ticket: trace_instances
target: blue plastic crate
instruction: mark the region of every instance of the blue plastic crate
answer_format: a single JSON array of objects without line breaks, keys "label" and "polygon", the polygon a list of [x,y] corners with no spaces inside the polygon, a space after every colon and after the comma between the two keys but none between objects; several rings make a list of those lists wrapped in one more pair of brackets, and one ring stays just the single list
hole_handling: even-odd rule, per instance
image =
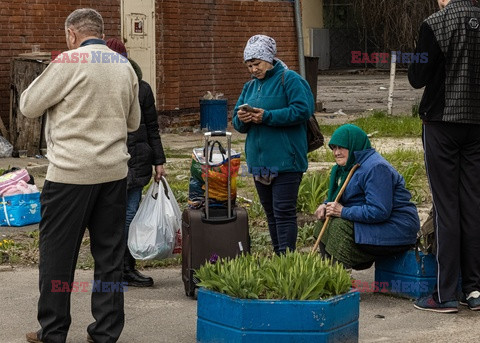
[{"label": "blue plastic crate", "polygon": [[430,294],[434,289],[436,282],[436,276],[437,268],[435,256],[431,254],[424,254],[419,251],[419,261],[418,261],[414,250],[410,250],[403,254],[379,259],[375,263],[375,281],[379,292],[384,292],[410,298],[418,298]]},{"label": "blue plastic crate", "polygon": [[322,301],[251,300],[234,298],[229,296],[201,288],[198,293],[197,318],[197,342],[253,343],[320,342],[358,342],[359,293],[354,291]]}]

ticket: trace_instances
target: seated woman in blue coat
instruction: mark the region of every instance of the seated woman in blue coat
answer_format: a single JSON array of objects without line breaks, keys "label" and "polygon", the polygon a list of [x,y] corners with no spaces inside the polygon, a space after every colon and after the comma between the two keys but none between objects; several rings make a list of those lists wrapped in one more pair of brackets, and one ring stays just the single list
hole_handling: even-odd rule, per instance
[{"label": "seated woman in blue coat", "polygon": [[[366,133],[356,126],[349,123],[338,128],[333,134],[329,143],[335,158],[336,162],[331,171],[327,201],[319,206],[315,213],[318,219],[323,220],[330,215],[330,222],[323,235],[319,246],[321,254],[342,263],[346,268],[361,269],[369,268],[379,256],[398,254],[411,248],[415,243],[420,224],[416,206],[411,201],[411,193],[406,189],[404,178],[378,153],[372,148]],[[338,203],[334,201],[353,166],[358,163],[360,165],[347,185]]]}]

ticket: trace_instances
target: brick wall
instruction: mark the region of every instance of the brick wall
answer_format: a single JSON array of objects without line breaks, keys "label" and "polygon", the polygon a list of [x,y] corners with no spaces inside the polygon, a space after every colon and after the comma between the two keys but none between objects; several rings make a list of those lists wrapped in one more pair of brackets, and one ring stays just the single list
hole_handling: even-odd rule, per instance
[{"label": "brick wall", "polygon": [[64,23],[67,16],[74,10],[78,8],[93,7],[101,13],[104,19],[106,36],[120,36],[120,0],[105,0],[100,2],[92,0],[73,0],[69,1],[55,0],[1,0],[0,5],[0,117],[8,127],[9,116],[10,88],[10,71],[12,58],[19,54],[31,51],[31,44],[40,44],[41,51],[62,51],[67,49],[65,39]]},{"label": "brick wall", "polygon": [[298,60],[294,16],[294,6],[292,2],[282,1],[259,2],[254,1],[210,0],[178,0],[157,3],[157,16],[156,20],[157,40],[157,106],[163,126],[185,126],[199,120],[199,100],[207,91],[223,93],[228,100],[229,108],[234,106],[244,83],[250,78],[243,61],[243,49],[248,38],[255,34],[265,34],[274,37],[277,42],[278,57],[284,61],[291,69],[298,70]]},{"label": "brick wall", "polygon": [[[298,70],[298,65],[293,3],[289,1],[270,1],[266,2],[227,0],[156,0],[157,107],[163,127],[194,125],[199,121],[199,99],[208,91],[223,93],[228,100],[229,108],[233,107],[244,84],[250,76],[243,62],[243,49],[248,38],[255,34],[265,34],[274,37],[277,42],[278,55],[291,69]],[[64,22],[69,13],[79,7],[94,7],[104,16],[106,37],[117,37],[121,35],[120,4],[121,0],[105,0],[100,2],[91,0],[11,0],[0,2],[0,115],[8,126],[9,106],[10,64],[12,57],[31,50],[31,44],[40,44],[42,51],[66,50]]]}]

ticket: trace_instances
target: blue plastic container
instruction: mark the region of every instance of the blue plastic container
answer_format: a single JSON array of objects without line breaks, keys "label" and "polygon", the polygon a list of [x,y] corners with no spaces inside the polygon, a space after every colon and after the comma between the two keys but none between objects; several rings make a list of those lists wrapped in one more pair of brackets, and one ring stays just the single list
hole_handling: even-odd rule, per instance
[{"label": "blue plastic container", "polygon": [[200,288],[198,292],[197,318],[197,342],[249,343],[324,342],[358,342],[359,293],[354,291],[325,300],[317,301],[257,300],[238,299],[226,295]]},{"label": "blue plastic container", "polygon": [[200,99],[200,123],[201,129],[205,128],[209,131],[214,131],[218,130],[222,131],[226,131],[227,126],[228,114],[228,110],[227,99],[213,99],[209,100],[205,99]]},{"label": "blue plastic container", "polygon": [[417,261],[416,255],[414,250],[409,250],[403,254],[379,259],[375,263],[375,280],[380,292],[384,292],[410,298],[417,298],[425,296],[433,292],[436,282],[436,278],[437,266],[435,256],[431,254],[426,255],[419,251],[419,261]]},{"label": "blue plastic container", "polygon": [[22,194],[0,197],[0,226],[23,226],[38,223],[40,222],[41,218],[40,191],[34,193]]}]

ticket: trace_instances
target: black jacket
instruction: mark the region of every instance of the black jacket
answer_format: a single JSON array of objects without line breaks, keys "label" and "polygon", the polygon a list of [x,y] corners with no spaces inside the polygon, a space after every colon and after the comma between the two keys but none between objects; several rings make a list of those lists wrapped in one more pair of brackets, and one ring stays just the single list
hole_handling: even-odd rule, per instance
[{"label": "black jacket", "polygon": [[451,0],[446,7],[430,16],[422,23],[416,48],[417,54],[428,53],[428,63],[413,63],[409,66],[408,77],[411,85],[415,88],[426,87],[418,110],[423,121],[438,121],[458,123],[480,124],[480,8],[474,6],[471,0]]},{"label": "black jacket", "polygon": [[127,143],[129,153],[131,157],[128,163],[127,187],[130,188],[146,186],[152,177],[152,166],[163,165],[166,160],[159,132],[158,118],[153,93],[149,84],[141,79],[142,75],[140,67],[134,61],[130,61],[139,78],[139,99],[141,111],[141,122],[138,130],[134,132],[129,133]]}]

